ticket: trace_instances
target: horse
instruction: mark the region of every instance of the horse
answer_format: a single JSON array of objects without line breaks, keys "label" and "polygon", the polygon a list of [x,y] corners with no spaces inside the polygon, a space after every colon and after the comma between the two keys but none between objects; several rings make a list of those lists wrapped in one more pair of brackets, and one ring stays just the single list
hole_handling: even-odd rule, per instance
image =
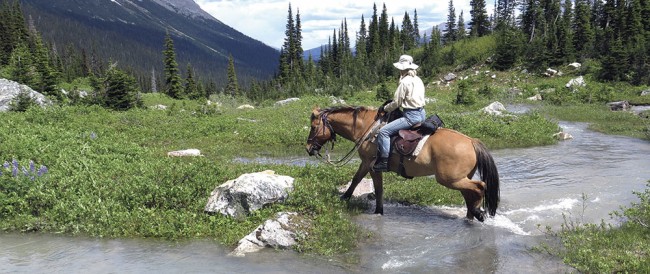
[{"label": "horse", "polygon": [[[465,201],[467,209],[466,218],[470,220],[476,219],[483,223],[485,216],[485,209],[493,217],[496,213],[500,197],[498,171],[493,158],[483,143],[478,139],[469,137],[457,131],[447,128],[440,128],[428,138],[416,158],[410,157],[403,160],[404,170],[408,176],[417,177],[434,175],[437,182],[448,188],[460,191]],[[360,158],[361,162],[346,192],[340,197],[344,200],[349,200],[360,181],[369,173],[372,179],[376,198],[375,214],[383,215],[383,181],[382,172],[375,172],[371,170],[377,155],[377,145],[371,141],[386,113],[373,108],[363,107],[345,106],[322,109],[315,107],[311,114],[311,126],[306,146],[307,153],[311,156],[320,155],[320,149],[330,141],[333,147],[337,135],[356,143],[351,152],[356,149]],[[390,171],[397,172],[400,157],[393,153],[388,162]],[[472,179],[478,169],[481,180]]]}]

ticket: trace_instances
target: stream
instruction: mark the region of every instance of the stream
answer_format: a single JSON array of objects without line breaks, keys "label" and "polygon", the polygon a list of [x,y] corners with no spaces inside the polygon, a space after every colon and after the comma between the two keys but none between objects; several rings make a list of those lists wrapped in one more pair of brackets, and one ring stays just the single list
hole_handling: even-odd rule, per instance
[{"label": "stream", "polygon": [[[496,216],[488,219],[483,223],[466,221],[464,207],[426,207],[385,204],[384,216],[372,215],[373,204],[367,213],[354,217],[354,221],[373,234],[371,239],[360,244],[352,264],[329,258],[299,254],[292,251],[266,250],[240,258],[226,256],[231,251],[211,241],[196,240],[176,242],[146,239],[101,239],[63,236],[48,234],[0,234],[0,273],[151,273],[356,273],[563,273],[575,271],[556,258],[530,249],[550,240],[546,234],[546,225],[557,231],[565,222],[592,223],[606,222],[616,225],[622,220],[610,219],[609,213],[638,200],[633,191],[643,191],[650,176],[650,142],[630,138],[606,135],[587,130],[587,124],[561,122],[560,127],[575,138],[551,146],[517,149],[492,150],[501,178],[501,203]],[[276,162],[299,164],[312,161],[306,156],[283,159],[261,158],[243,161]]]}]

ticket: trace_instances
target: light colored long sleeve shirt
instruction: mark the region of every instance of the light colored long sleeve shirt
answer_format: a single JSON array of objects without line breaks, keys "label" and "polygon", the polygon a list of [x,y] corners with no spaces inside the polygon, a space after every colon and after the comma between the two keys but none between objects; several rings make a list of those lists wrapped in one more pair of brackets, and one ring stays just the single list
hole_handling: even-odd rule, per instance
[{"label": "light colored long sleeve shirt", "polygon": [[385,106],[384,110],[388,112],[392,111],[400,107],[403,109],[415,109],[419,108],[424,107],[425,103],[425,89],[424,85],[422,81],[418,76],[414,75],[405,75],[400,79],[400,83],[395,92],[393,101]]}]

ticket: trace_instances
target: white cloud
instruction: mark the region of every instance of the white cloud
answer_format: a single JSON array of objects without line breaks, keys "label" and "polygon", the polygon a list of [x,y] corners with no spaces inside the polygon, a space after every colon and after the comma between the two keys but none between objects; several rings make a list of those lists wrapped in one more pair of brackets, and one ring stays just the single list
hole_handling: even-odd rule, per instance
[{"label": "white cloud", "polygon": [[[445,22],[448,12],[448,0],[423,0],[378,2],[362,0],[354,1],[332,0],[315,1],[311,0],[297,0],[290,2],[294,18],[298,11],[300,14],[303,38],[303,49],[310,49],[327,43],[334,30],[338,31],[344,18],[347,20],[348,32],[354,44],[354,34],[359,30],[361,16],[364,16],[366,25],[368,25],[373,11],[373,4],[377,4],[377,12],[380,16],[385,2],[388,15],[394,19],[396,25],[400,26],[405,12],[413,19],[413,11],[417,10],[420,31]],[[242,0],[229,1],[221,0],[194,0],[204,10],[226,24],[251,37],[261,41],[272,47],[277,48],[281,47],[284,41],[289,5],[289,1],[269,0],[256,1]],[[464,21],[469,21],[469,0],[455,0],[454,4],[457,16],[464,10]]]}]

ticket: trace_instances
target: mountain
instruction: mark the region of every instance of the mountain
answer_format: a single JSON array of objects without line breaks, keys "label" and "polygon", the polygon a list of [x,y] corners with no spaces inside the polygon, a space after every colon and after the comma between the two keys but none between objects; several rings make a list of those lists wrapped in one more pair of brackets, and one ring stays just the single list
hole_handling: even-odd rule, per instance
[{"label": "mountain", "polygon": [[47,42],[51,43],[60,52],[71,46],[99,56],[103,60],[111,60],[121,66],[134,70],[139,75],[148,77],[154,69],[157,79],[162,79],[164,38],[167,31],[173,38],[180,71],[185,74],[187,64],[190,63],[196,76],[200,79],[213,81],[219,86],[225,86],[229,54],[233,56],[238,79],[245,84],[253,80],[268,79],[273,76],[278,66],[279,54],[277,50],[226,25],[203,10],[192,0],[20,0],[25,16],[34,26]]}]

